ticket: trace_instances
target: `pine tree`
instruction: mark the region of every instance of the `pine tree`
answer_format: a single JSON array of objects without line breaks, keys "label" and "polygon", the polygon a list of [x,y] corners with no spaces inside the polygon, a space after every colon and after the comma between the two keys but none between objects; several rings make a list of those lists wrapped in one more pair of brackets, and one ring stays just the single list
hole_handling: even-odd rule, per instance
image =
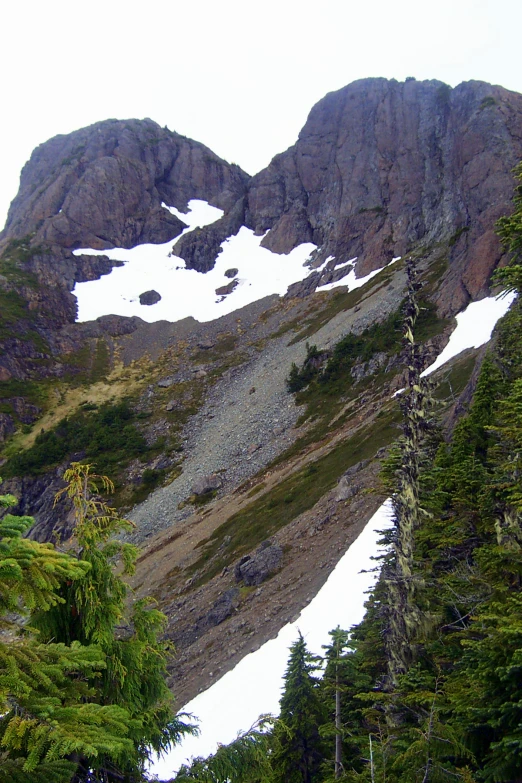
[{"label": "pine tree", "polygon": [[318,728],[325,722],[325,711],[319,696],[319,684],[313,673],[317,668],[317,661],[308,651],[301,633],[291,647],[287,669],[284,676],[285,687],[280,703],[280,716],[274,728],[273,736],[274,746],[272,755],[273,783],[314,783],[320,779],[320,769],[323,756],[323,745]]}]

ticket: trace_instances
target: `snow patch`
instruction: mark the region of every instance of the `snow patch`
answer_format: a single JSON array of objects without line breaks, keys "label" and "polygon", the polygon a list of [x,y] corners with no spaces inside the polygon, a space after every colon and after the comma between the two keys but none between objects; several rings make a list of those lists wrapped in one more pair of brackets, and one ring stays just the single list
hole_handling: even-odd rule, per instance
[{"label": "snow patch", "polygon": [[151,768],[149,773],[168,778],[193,756],[207,756],[215,751],[219,743],[226,744],[234,740],[238,733],[248,730],[261,714],[278,714],[284,672],[286,668],[290,646],[301,631],[311,652],[321,654],[323,644],[328,643],[328,632],[338,626],[348,629],[362,620],[367,592],[377,580],[378,568],[372,558],[381,553],[378,543],[381,531],[391,526],[391,503],[388,499],[377,511],[356,540],[341,559],[318,594],[302,612],[297,621],[283,627],[276,638],[267,642],[257,651],[248,655],[211,687],[183,707],[183,711],[192,713],[200,719],[201,734],[197,737],[187,737],[165,757]]},{"label": "snow patch", "polygon": [[[349,273],[339,280],[334,282],[325,284],[321,286],[317,287],[317,291],[330,291],[336,287],[347,286],[349,292],[361,287],[385,268],[386,267],[382,267],[361,278],[356,278],[355,269],[352,269]],[[392,259],[392,260],[387,266],[399,260],[402,257],[397,257]],[[356,262],[358,257],[356,257],[346,262],[347,264]]]},{"label": "snow patch", "polygon": [[[188,202],[188,212],[184,213],[173,207],[167,205],[164,201],[160,205],[188,225],[188,230],[192,230],[196,228],[200,228],[215,222],[223,216],[224,211],[216,207],[210,205],[204,201],[195,199]],[[183,233],[187,233],[186,228]]]},{"label": "snow patch", "polygon": [[489,341],[494,328],[499,319],[505,315],[515,298],[516,293],[509,294],[486,298],[479,301],[470,303],[466,309],[456,316],[457,325],[450,337],[448,344],[433,363],[420,374],[426,376],[432,373],[448,361],[463,351],[470,348],[477,348]]},{"label": "snow patch", "polygon": [[[262,239],[244,226],[237,235],[225,240],[213,270],[204,274],[188,269],[182,259],[172,254],[172,245],[180,237],[163,244],[142,244],[131,249],[117,248],[106,250],[78,249],[73,254],[106,255],[112,260],[123,261],[123,266],[113,268],[111,272],[98,280],[77,283],[73,291],[78,301],[78,322],[89,321],[104,315],[138,316],[149,323],[164,320],[173,322],[191,316],[202,322],[213,320],[269,295],[284,295],[290,285],[303,279],[307,273],[305,265],[316,245],[305,243],[295,248],[288,255],[278,255],[260,246]],[[190,211],[185,215],[172,207],[165,207],[189,225],[184,234],[199,226],[207,225],[220,217],[223,212],[201,201],[193,200],[189,202]],[[224,297],[217,296],[215,290],[231,282],[223,273],[232,267],[238,269],[238,284],[234,291]],[[154,306],[140,305],[139,295],[150,288],[155,290],[163,297]]]}]

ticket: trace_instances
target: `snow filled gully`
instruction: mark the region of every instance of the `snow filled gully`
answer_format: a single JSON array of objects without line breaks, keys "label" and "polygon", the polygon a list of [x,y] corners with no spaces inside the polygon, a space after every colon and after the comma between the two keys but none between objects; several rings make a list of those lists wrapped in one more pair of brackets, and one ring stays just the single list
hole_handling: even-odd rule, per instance
[{"label": "snow filled gully", "polygon": [[[338,626],[348,629],[363,619],[366,594],[379,575],[375,559],[381,552],[379,548],[380,533],[391,525],[391,504],[388,499],[375,513],[359,536],[341,559],[315,598],[305,607],[296,621],[283,627],[275,639],[270,640],[256,651],[248,655],[212,686],[183,707],[184,712],[191,713],[199,719],[200,734],[196,737],[187,737],[166,756],[155,763],[149,771],[150,775],[165,779],[174,775],[182,764],[189,763],[192,757],[205,757],[215,752],[219,744],[226,744],[251,727],[261,714],[277,714],[289,648],[301,631],[311,652],[320,654],[323,644],[327,643],[329,631]],[[480,346],[489,340],[495,324],[508,310],[515,297],[511,295],[487,298],[471,304],[456,317],[457,325],[448,344],[433,364],[422,375],[430,374],[465,349]]]}]

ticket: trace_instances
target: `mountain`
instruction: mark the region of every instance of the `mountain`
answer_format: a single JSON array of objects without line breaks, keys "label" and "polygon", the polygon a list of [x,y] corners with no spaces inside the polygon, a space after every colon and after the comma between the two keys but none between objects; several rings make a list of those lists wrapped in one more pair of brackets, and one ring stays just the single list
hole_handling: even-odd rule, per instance
[{"label": "mountain", "polygon": [[[403,256],[415,255],[423,285],[420,330],[427,365],[447,343],[457,314],[471,302],[489,295],[491,271],[506,261],[495,233],[495,220],[512,209],[513,167],[522,156],[522,96],[481,82],[469,82],[452,89],[443,83],[368,79],[328,95],[314,107],[295,144],[254,177],[216,157],[208,148],[146,120],[108,120],[40,145],[26,165],[1,239],[0,426],[7,489],[20,498],[19,511],[36,516],[32,535],[41,541],[69,533],[70,515],[52,508],[64,467],[72,459],[94,462],[117,481],[116,503],[137,525],[131,537],[143,547],[135,582],[138,594],[154,594],[169,617],[168,635],[180,651],[172,666],[171,686],[183,701],[275,632],[308,602],[383,498],[378,482],[379,460],[395,436],[399,412],[393,395],[403,384],[400,327],[406,284]],[[252,282],[232,267],[215,295],[231,306],[221,317],[202,323],[192,318],[154,321],[154,304],[137,304],[133,317],[115,316],[110,307],[97,319],[79,323],[73,287],[120,273],[114,246],[132,253],[136,245],[166,245],[179,260],[171,264],[201,273],[201,286],[243,236],[286,265],[286,255],[309,242],[308,262],[282,299],[275,288],[237,311],[232,306],[238,291]],[[440,395],[444,425],[449,431],[470,400],[484,351],[478,348],[456,358],[443,374]],[[199,228],[188,225],[195,200],[223,211],[221,217]],[[144,290],[135,293],[163,297],[166,292]]]}]

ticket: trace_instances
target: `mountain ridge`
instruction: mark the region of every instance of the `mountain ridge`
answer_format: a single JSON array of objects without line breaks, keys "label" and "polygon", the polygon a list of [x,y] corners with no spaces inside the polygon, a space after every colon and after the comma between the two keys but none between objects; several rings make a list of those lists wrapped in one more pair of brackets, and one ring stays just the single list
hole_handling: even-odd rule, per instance
[{"label": "mountain ridge", "polygon": [[[230,653],[226,666],[276,631],[288,615],[299,611],[381,500],[376,481],[379,456],[394,437],[397,412],[391,397],[403,383],[396,323],[405,291],[404,262],[390,260],[411,252],[417,257],[423,282],[424,342],[427,361],[447,343],[456,312],[490,293],[490,273],[506,260],[494,231],[496,219],[510,210],[513,182],[511,168],[522,155],[522,96],[477,81],[452,89],[440,82],[393,82],[377,79],[360,81],[328,95],[313,108],[296,144],[252,178],[199,145],[147,121],[106,121],[41,145],[24,169],[22,187],[0,240],[3,293],[0,370],[0,425],[8,489],[21,497],[19,511],[37,516],[32,535],[42,541],[70,531],[67,513],[58,519],[51,502],[68,459],[92,459],[86,432],[107,420],[112,428],[117,414],[126,416],[138,449],[125,462],[125,453],[105,448],[118,475],[118,507],[136,517],[135,537],[144,551],[135,585],[159,599],[181,655],[173,666],[171,686],[185,699],[216,677],[223,648]],[[106,256],[72,255],[73,248],[108,249],[109,245],[169,241],[188,267],[203,272],[211,268],[223,242],[245,225],[261,237],[263,247],[281,254],[306,241],[315,242],[311,272],[282,299],[273,296],[204,325],[192,320],[152,323],[108,314],[91,322],[75,323],[74,283],[109,274],[115,263]],[[265,583],[259,595],[240,589],[217,626],[208,619],[209,608],[234,586],[234,564],[272,538],[283,549],[283,569]],[[442,374],[444,420],[449,430],[470,399],[483,353],[479,350],[460,356]],[[196,197],[224,210],[224,217],[177,240],[185,224],[160,204],[183,210]],[[357,290],[316,291],[318,284],[342,283],[352,261],[359,276],[383,267],[373,279]],[[49,461],[51,439],[62,440],[76,426],[84,444]],[[220,482],[201,499],[194,491],[198,461]],[[310,371],[309,384],[292,398],[285,381],[294,363],[298,372]],[[237,449],[218,464],[204,458],[218,440]],[[348,478],[348,497],[337,499],[337,481],[358,464]],[[172,506],[160,514],[155,504],[169,490]],[[214,667],[201,678],[200,668],[208,658]],[[267,612],[258,611],[260,594],[267,600]],[[302,574],[317,564],[309,584]],[[17,474],[16,465],[33,465]],[[116,408],[127,397],[127,410]]]}]

